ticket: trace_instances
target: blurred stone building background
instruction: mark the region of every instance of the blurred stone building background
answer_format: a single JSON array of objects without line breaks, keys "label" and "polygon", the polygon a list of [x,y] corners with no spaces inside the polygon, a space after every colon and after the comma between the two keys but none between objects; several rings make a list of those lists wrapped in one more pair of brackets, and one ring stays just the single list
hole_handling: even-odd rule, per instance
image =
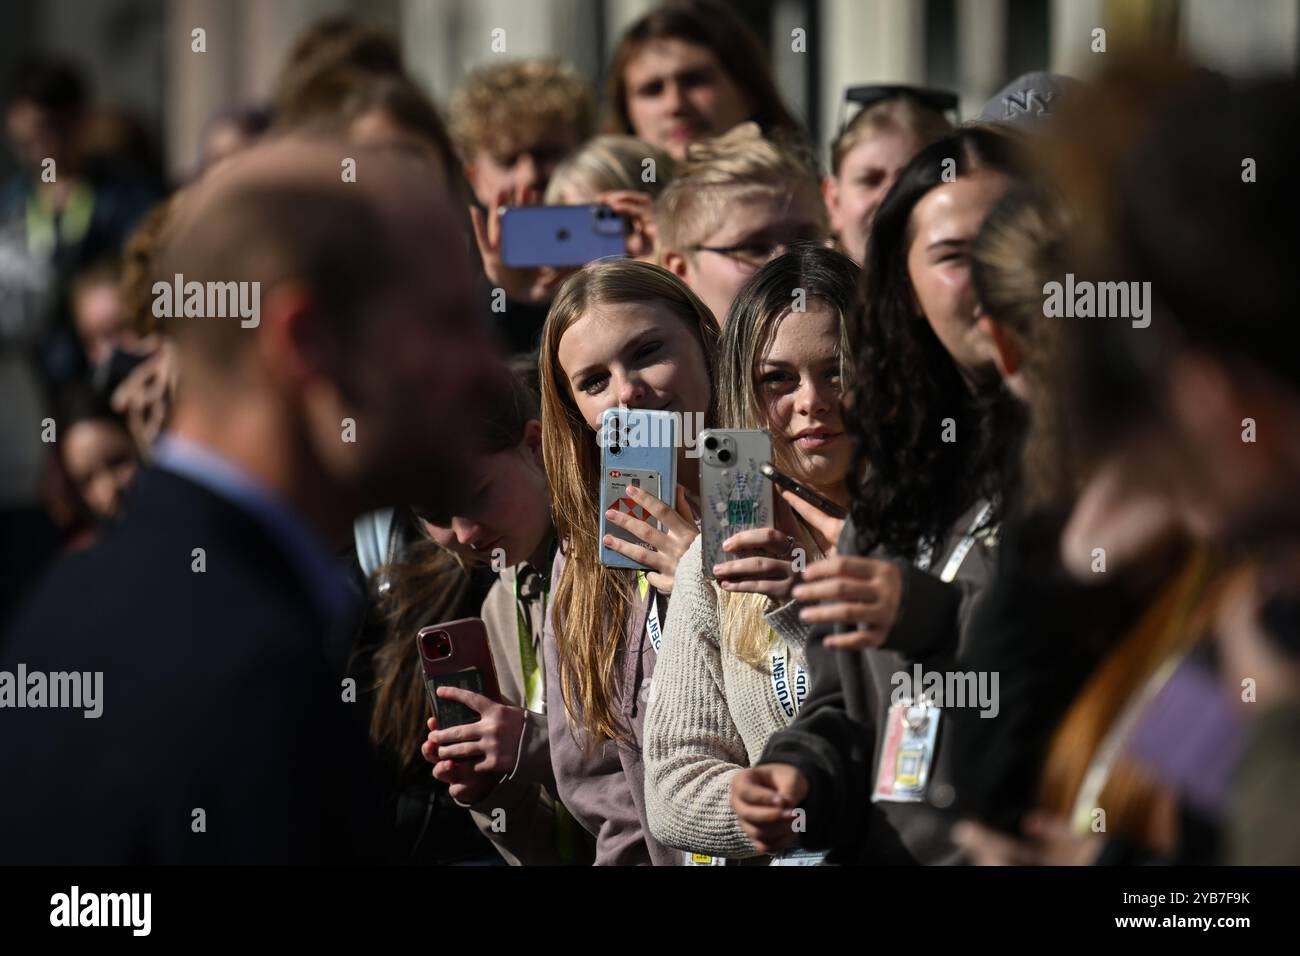
[{"label": "blurred stone building background", "polygon": [[[222,107],[266,99],[288,45],[305,26],[323,15],[350,12],[387,26],[400,36],[410,68],[443,107],[466,71],[501,54],[491,51],[492,30],[505,29],[506,56],[554,55],[570,59],[599,85],[614,42],[624,27],[654,4],[654,0],[0,0],[4,29],[0,34],[0,99],[6,99],[13,67],[30,51],[68,56],[80,63],[97,97],[137,112],[154,135],[170,176],[182,180],[194,166],[200,131],[209,117]],[[823,146],[833,131],[845,86],[867,82],[909,82],[949,87],[961,93],[963,118],[976,112],[985,99],[1016,74],[1040,67],[1085,77],[1097,61],[1091,49],[1093,28],[1106,28],[1108,52],[1125,45],[1176,44],[1206,65],[1237,75],[1294,69],[1300,44],[1300,0],[746,0],[732,0],[767,43],[779,85]],[[190,36],[196,26],[207,30],[207,53],[191,52]],[[792,35],[803,29],[807,52],[795,52]],[[0,157],[0,175],[10,172],[13,157]]]}]

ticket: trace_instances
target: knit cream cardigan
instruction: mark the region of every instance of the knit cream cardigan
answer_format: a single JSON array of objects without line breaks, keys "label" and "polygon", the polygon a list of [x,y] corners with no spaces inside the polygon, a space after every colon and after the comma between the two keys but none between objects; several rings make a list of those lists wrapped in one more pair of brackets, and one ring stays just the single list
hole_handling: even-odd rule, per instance
[{"label": "knit cream cardigan", "polygon": [[[721,649],[720,590],[702,571],[701,538],[697,537],[679,563],[650,694],[650,703],[644,726],[645,795],[648,824],[654,837],[663,844],[686,851],[731,858],[757,857],[729,805],[731,778],[758,759],[770,735],[790,722],[775,694],[770,663],[761,670],[737,659],[730,649]],[[773,607],[763,618],[777,636],[768,654],[785,655],[792,700],[795,666],[806,666],[805,647],[809,629],[798,621],[798,601]]]}]

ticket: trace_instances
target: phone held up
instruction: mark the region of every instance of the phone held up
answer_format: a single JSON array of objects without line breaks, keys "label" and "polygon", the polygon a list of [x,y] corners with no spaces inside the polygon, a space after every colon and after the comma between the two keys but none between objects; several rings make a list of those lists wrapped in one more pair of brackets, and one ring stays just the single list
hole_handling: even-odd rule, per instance
[{"label": "phone held up", "polygon": [[702,564],[705,574],[711,578],[714,565],[753,555],[753,551],[727,552],[722,549],[722,542],[743,530],[773,526],[773,500],[771,484],[762,480],[761,466],[769,461],[772,455],[770,435],[765,430],[747,429],[705,429],[700,434],[700,487],[702,514],[701,527]]},{"label": "phone held up", "polygon": [[649,522],[658,529],[660,524],[626,493],[629,486],[637,487],[673,507],[676,490],[676,470],[677,418],[670,412],[619,407],[606,410],[602,417],[599,438],[601,442],[600,535],[600,562],[607,567],[644,569],[649,567],[606,546],[602,542],[606,534],[642,547],[649,547],[631,533],[607,521],[604,513],[611,508]]},{"label": "phone held up", "polygon": [[426,691],[440,730],[478,721],[480,715],[457,701],[437,697],[436,688],[447,686],[458,687],[500,702],[500,692],[483,621],[478,618],[466,618],[422,628],[417,635],[416,642],[422,666]]},{"label": "phone held up", "polygon": [[607,206],[589,204],[568,206],[520,206],[507,208],[501,218],[501,254],[503,263],[510,268],[567,267],[582,266],[599,259],[618,258],[626,256],[627,219]]}]

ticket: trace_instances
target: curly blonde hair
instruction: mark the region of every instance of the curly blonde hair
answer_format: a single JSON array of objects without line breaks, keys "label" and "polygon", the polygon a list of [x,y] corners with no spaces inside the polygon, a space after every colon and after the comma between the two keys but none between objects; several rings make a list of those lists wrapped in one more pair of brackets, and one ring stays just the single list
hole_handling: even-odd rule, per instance
[{"label": "curly blonde hair", "polygon": [[557,129],[572,129],[578,141],[585,140],[591,132],[594,113],[593,96],[590,86],[568,62],[549,59],[526,59],[483,68],[474,72],[455,96],[452,107],[452,135],[465,161],[470,162],[479,149],[498,154],[508,153],[519,144],[538,141]]}]

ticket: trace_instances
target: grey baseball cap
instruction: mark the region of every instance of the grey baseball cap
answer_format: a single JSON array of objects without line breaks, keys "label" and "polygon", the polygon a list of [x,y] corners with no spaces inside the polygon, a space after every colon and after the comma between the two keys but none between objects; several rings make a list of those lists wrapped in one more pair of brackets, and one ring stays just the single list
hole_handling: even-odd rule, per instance
[{"label": "grey baseball cap", "polygon": [[978,117],[979,121],[1003,123],[1029,129],[1038,128],[1049,122],[1058,111],[1063,101],[1082,85],[1080,81],[1066,76],[1039,71],[1022,74],[998,92],[985,104]]}]

